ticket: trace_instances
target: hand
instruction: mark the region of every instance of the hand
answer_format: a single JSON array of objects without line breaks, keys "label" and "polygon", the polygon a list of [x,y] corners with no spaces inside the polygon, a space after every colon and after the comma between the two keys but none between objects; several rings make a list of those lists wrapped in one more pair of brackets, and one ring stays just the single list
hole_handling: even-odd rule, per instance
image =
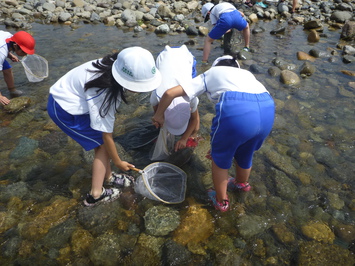
[{"label": "hand", "polygon": [[187,139],[180,139],[180,140],[176,142],[175,147],[175,152],[179,151],[178,150],[186,148]]},{"label": "hand", "polygon": [[153,126],[154,124],[156,128],[162,127],[164,123],[164,118],[161,118],[155,115],[152,117],[152,120]]},{"label": "hand", "polygon": [[10,101],[7,97],[3,96],[0,95],[0,102],[2,105],[6,105],[10,103]]},{"label": "hand", "polygon": [[18,57],[10,53],[9,52],[8,58],[14,62],[19,62],[19,61]]},{"label": "hand", "polygon": [[128,171],[133,168],[135,168],[135,166],[134,165],[129,163],[125,161],[121,161],[120,163],[115,166],[117,167],[121,170],[124,171]]}]

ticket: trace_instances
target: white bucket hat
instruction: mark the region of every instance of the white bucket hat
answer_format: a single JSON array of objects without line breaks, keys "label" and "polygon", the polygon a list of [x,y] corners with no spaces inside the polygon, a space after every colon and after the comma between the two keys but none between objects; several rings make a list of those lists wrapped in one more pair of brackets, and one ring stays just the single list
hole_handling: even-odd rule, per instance
[{"label": "white bucket hat", "polygon": [[123,50],[119,53],[117,58],[113,64],[112,68],[112,72],[113,76],[118,83],[122,86],[128,90],[135,92],[148,92],[153,90],[157,88],[160,84],[162,79],[160,72],[155,65],[155,61],[151,53],[147,50],[143,48],[139,47],[131,47]]},{"label": "white bucket hat", "polygon": [[[220,57],[219,57],[212,63],[212,67],[213,67],[219,63],[220,61],[229,59],[233,59],[234,58],[230,55],[225,55]],[[236,64],[237,62],[238,68],[240,68],[240,66],[237,60],[235,60]]]},{"label": "white bucket hat", "polygon": [[209,17],[206,17],[208,13],[214,6],[214,4],[212,3],[207,3],[203,5],[201,11],[202,15],[205,19],[204,22],[207,22],[208,18]]},{"label": "white bucket hat", "polygon": [[191,110],[189,102],[188,102],[182,97],[176,97],[168,107],[164,113],[165,122],[164,124],[169,132],[174,135],[181,135],[185,132],[188,125],[191,114]]}]

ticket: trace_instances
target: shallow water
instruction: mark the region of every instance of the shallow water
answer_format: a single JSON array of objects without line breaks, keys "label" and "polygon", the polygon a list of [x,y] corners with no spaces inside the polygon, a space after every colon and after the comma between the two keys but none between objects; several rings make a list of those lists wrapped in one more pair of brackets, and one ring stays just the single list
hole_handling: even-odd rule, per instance
[{"label": "shallow water", "polygon": [[[45,110],[49,87],[60,77],[73,67],[111,52],[135,45],[149,49],[155,57],[167,45],[176,46],[192,39],[197,43],[188,47],[200,63],[202,56],[203,37],[189,37],[184,34],[161,36],[148,32],[135,33],[101,25],[80,24],[74,30],[70,26],[33,24],[31,31],[37,40],[37,52],[49,61],[49,77],[40,83],[28,83],[20,64],[14,64],[16,86],[30,96],[33,104],[23,112],[16,114],[0,114],[1,137],[0,168],[0,199],[1,247],[0,264],[5,265],[83,264],[88,265],[157,265],[161,264],[228,265],[287,265],[291,264],[314,265],[321,263],[325,265],[352,265],[355,235],[354,214],[355,207],[354,186],[354,107],[355,91],[348,85],[355,79],[339,72],[343,70],[355,70],[354,65],[346,65],[341,60],[341,51],[336,48],[341,30],[324,29],[325,36],[316,44],[307,43],[307,34],[300,25],[294,26],[276,20],[257,24],[267,30],[251,37],[251,46],[255,51],[251,60],[241,62],[244,69],[253,62],[263,67],[266,73],[256,75],[275,98],[277,109],[274,129],[264,145],[255,156],[251,178],[252,192],[231,195],[232,210],[224,214],[217,213],[206,201],[205,188],[210,179],[209,163],[204,161],[204,147],[208,148],[208,141],[202,142],[189,162],[182,167],[188,175],[186,200],[182,204],[166,206],[179,213],[182,221],[187,221],[186,215],[196,207],[196,214],[207,210],[208,222],[202,223],[199,215],[188,226],[193,232],[207,224],[213,226],[213,232],[201,231],[207,236],[195,242],[181,240],[182,229],[160,236],[148,231],[144,222],[145,212],[162,203],[140,198],[127,188],[120,200],[94,209],[80,208],[80,202],[90,186],[90,156],[52,125]],[[337,50],[334,63],[327,58],[318,58],[313,64],[317,70],[312,76],[302,79],[299,86],[285,86],[275,77],[269,76],[266,70],[273,66],[272,59],[277,55],[299,69],[303,62],[297,60],[297,51],[307,52],[314,47],[326,52],[328,48]],[[130,104],[121,106],[115,129],[116,137],[148,125],[152,112],[147,94],[129,95]],[[137,150],[127,149],[123,156],[140,168],[149,164],[148,156],[151,145]],[[202,124],[200,134],[207,140],[212,107],[205,97],[201,97],[200,112]],[[210,56],[211,60],[224,53],[217,40]],[[270,30],[286,24],[286,32],[280,36],[271,35]],[[205,70],[198,65],[198,73]]]}]

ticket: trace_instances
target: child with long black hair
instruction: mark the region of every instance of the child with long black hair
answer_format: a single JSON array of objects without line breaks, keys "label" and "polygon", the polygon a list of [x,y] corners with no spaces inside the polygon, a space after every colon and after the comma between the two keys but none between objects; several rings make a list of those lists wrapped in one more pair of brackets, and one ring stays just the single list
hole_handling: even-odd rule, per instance
[{"label": "child with long black hair", "polygon": [[92,187],[83,203],[87,206],[93,206],[100,202],[109,201],[118,198],[120,191],[116,188],[104,189],[103,184],[105,180],[108,185],[120,187],[130,184],[130,177],[126,175],[119,175],[111,171],[110,159],[117,168],[126,172],[135,166],[123,160],[119,157],[112,135],[116,113],[121,102],[127,103],[124,93],[125,89],[135,92],[150,92],[161,84],[161,76],[159,70],[155,66],[154,58],[150,52],[140,47],[131,47],[123,50],[119,53],[108,55],[101,59],[90,61],[73,69],[63,76],[50,88],[50,92],[47,109],[51,118],[65,133],[76,141],[86,150],[95,150],[92,172]]}]

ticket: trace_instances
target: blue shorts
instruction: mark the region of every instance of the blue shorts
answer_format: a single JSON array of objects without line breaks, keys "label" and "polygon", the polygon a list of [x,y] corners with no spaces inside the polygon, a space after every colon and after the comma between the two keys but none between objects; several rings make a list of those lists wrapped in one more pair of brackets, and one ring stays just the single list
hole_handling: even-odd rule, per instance
[{"label": "blue shorts", "polygon": [[228,91],[222,94],[219,102],[215,105],[216,115],[212,120],[211,135],[211,155],[217,166],[223,169],[227,169],[231,168],[233,157],[242,169],[249,169],[252,165],[253,153],[260,148],[263,142],[271,131],[274,121],[275,107],[274,102],[269,93],[254,94]]},{"label": "blue shorts", "polygon": [[11,67],[10,63],[8,61],[4,60],[3,65],[2,71],[3,70],[10,69]]},{"label": "blue shorts", "polygon": [[221,15],[216,24],[210,32],[209,37],[215,40],[220,38],[229,30],[234,28],[238,30],[238,31],[242,31],[246,26],[247,28],[247,22],[238,10],[233,11],[225,13],[221,14]]},{"label": "blue shorts", "polygon": [[90,127],[90,118],[89,114],[79,115],[72,115],[63,110],[60,106],[54,99],[50,93],[48,100],[47,111],[52,120],[56,123],[58,127],[62,130],[69,136],[81,145],[86,151],[91,150],[103,144],[102,132],[95,130]]}]

